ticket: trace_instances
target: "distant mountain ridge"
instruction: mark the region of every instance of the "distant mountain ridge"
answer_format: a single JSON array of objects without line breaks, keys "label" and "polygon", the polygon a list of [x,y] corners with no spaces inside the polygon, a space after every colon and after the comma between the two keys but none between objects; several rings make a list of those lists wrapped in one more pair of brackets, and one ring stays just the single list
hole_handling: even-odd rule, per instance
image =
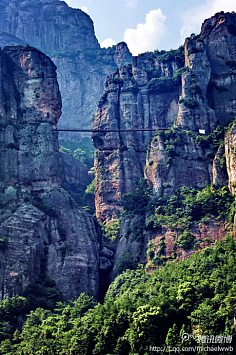
[{"label": "distant mountain ridge", "polygon": [[71,51],[89,49],[96,49],[100,48],[94,32],[93,22],[86,13],[79,9],[72,9],[64,1],[54,0],[12,0],[10,1],[0,0],[0,11],[1,15],[0,24],[0,42],[2,46],[8,45],[29,44],[37,48],[48,55],[52,55],[53,53],[67,50]]},{"label": "distant mountain ridge", "polygon": [[[109,49],[101,48],[95,35],[93,23],[89,15],[79,9],[70,8],[64,1],[54,0],[9,0],[11,1],[0,0],[0,47],[11,45],[29,45],[35,47],[50,56],[53,60],[57,67],[58,80],[62,97],[62,115],[59,122],[60,128],[91,128],[93,118],[97,104],[103,91],[105,77],[112,71],[116,69],[118,65],[127,64],[132,61],[132,56],[125,43]],[[81,135],[75,134],[65,134],[61,136],[74,140],[81,140]]]}]

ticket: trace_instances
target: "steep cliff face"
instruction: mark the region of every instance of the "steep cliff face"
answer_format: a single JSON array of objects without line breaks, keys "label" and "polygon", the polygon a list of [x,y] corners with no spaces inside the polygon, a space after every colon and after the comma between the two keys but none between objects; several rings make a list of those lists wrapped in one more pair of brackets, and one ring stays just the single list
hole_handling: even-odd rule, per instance
[{"label": "steep cliff face", "polygon": [[0,162],[1,210],[0,214],[1,230],[0,260],[1,298],[22,294],[29,284],[36,281],[40,273],[48,276],[56,281],[56,286],[66,300],[75,297],[84,291],[97,297],[99,278],[98,272],[99,262],[99,234],[96,228],[93,218],[80,209],[61,186],[64,174],[58,148],[57,134],[55,130],[61,111],[61,101],[58,84],[56,78],[56,67],[49,58],[34,48],[18,46],[16,47],[7,47],[0,51],[1,68],[0,121],[1,135]]},{"label": "steep cliff face", "polygon": [[[230,191],[235,194],[235,124],[231,127],[226,135],[227,126],[233,121],[236,115],[236,97],[235,93],[236,67],[236,14],[221,12],[204,22],[200,35],[193,35],[186,39],[184,46],[176,51],[147,53],[133,58],[133,65],[123,66],[108,76],[105,82],[105,91],[98,106],[93,127],[105,131],[93,134],[93,142],[97,149],[95,161],[96,171],[96,194],[95,199],[97,217],[108,225],[121,216],[121,200],[123,195],[134,191],[140,178],[146,178],[152,188],[153,204],[159,198],[168,198],[183,186],[190,189],[204,189],[207,183],[215,183],[219,188],[228,184]],[[149,216],[144,216],[141,203],[140,208],[135,206],[136,216],[123,217],[114,260],[113,277],[120,263],[146,262],[146,247],[151,240],[153,249],[149,252],[156,256],[186,258],[193,252],[193,244],[198,249],[210,244],[226,235],[229,231],[228,225],[212,220],[199,224],[197,217],[191,217],[191,224],[187,218],[176,225],[174,221],[166,223],[167,219],[150,226]],[[183,249],[181,245],[181,239],[196,241]],[[157,129],[156,133],[149,131],[135,131],[135,129]],[[134,129],[134,131],[119,131],[121,129]],[[116,133],[109,130],[119,130]]]},{"label": "steep cliff face", "polygon": [[81,185],[85,187],[89,185],[90,184],[92,180],[92,176],[89,175],[87,166],[69,154],[65,153],[66,152],[62,152],[60,153],[64,169],[65,174],[64,183],[65,184],[71,185],[71,187],[75,186],[75,188],[81,186]]},{"label": "steep cliff face", "polygon": [[[134,59],[133,66],[122,67],[108,77],[105,82],[105,92],[99,105],[96,114],[93,128],[104,130],[141,129],[154,129],[158,127],[167,127],[171,125],[178,111],[178,99],[180,92],[180,84],[177,80],[171,79],[182,65],[182,58],[159,65],[155,55],[151,58],[147,53]],[[97,216],[102,220],[108,220],[120,215],[121,206],[120,203],[122,194],[131,192],[138,181],[143,175],[143,170],[145,165],[147,148],[152,136],[152,132],[142,132],[136,131],[124,132],[111,132],[97,133],[93,134],[93,139],[95,146],[98,150],[95,158],[97,186],[96,198]],[[161,93],[155,91],[149,83],[155,83],[155,78],[150,82],[150,77],[157,73],[158,76],[163,77],[163,84],[171,87],[165,92],[160,88]]]},{"label": "steep cliff face", "polygon": [[[94,129],[121,129],[152,128],[169,129],[175,127],[173,133],[160,131],[153,137],[153,132],[140,132],[94,133],[93,140],[96,147],[97,190],[96,194],[97,216],[102,220],[108,220],[120,215],[120,203],[122,194],[133,191],[138,180],[144,176],[148,178],[152,185],[154,195],[171,194],[180,186],[203,188],[206,181],[213,182],[212,166],[215,153],[213,145],[203,144],[201,136],[212,134],[219,124],[224,126],[233,120],[236,113],[235,98],[236,38],[234,29],[236,25],[236,14],[220,13],[205,21],[200,36],[193,35],[185,40],[183,57],[180,49],[164,54],[159,52],[149,53],[133,58],[132,66],[122,67],[107,78],[105,84],[105,93],[95,115]],[[214,169],[214,179],[220,179],[218,175]]]},{"label": "steep cliff face", "polygon": [[27,43],[32,44],[40,50],[49,54],[66,50],[71,51],[81,48],[94,49],[100,48],[94,33],[93,23],[88,15],[79,9],[71,9],[64,1],[52,0],[35,0],[37,1],[25,0],[10,1],[0,0],[1,10],[0,32],[1,44],[5,46],[10,44],[14,45],[19,44],[19,40],[23,44]]},{"label": "steep cliff face", "polygon": [[[58,128],[65,129],[90,129],[92,125],[94,113],[98,102],[103,91],[103,86],[105,78],[110,72],[116,68],[116,65],[113,59],[113,55],[108,57],[108,64],[104,65],[102,57],[100,57],[100,61],[97,62],[97,56],[100,55],[96,52],[105,51],[92,49],[85,53],[78,51],[71,52],[68,56],[62,55],[60,53],[52,58],[57,67],[58,79],[59,84],[62,97],[63,110],[59,123]],[[60,134],[61,138],[77,141],[81,140],[81,136],[88,136],[88,133],[78,134],[80,133],[71,133],[61,132]]]},{"label": "steep cliff face", "polygon": [[115,50],[114,59],[117,66],[118,67],[125,65],[132,62],[132,56],[126,43],[125,42],[121,42],[116,45]]},{"label": "steep cliff face", "polygon": [[[106,76],[120,64],[128,64],[131,60],[131,55],[126,45],[122,43],[115,47],[107,49],[101,49],[94,33],[93,23],[89,16],[79,9],[71,9],[64,1],[54,0],[30,0],[10,1],[0,0],[0,7],[1,16],[0,21],[0,46],[23,44],[29,44],[37,48],[50,56],[57,66],[58,80],[62,97],[63,108],[60,123],[60,128],[91,128],[92,124],[92,119],[98,102],[103,90],[103,84]],[[76,140],[80,140],[81,136],[77,134],[65,134],[61,136]]]}]

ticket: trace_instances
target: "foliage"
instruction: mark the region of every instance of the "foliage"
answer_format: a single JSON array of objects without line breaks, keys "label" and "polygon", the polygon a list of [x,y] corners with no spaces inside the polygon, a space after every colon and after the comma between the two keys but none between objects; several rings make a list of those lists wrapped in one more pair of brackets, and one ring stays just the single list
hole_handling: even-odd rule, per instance
[{"label": "foliage", "polygon": [[7,246],[7,238],[3,237],[4,238],[0,238],[0,250],[4,250]]},{"label": "foliage", "polygon": [[105,93],[104,91],[98,103],[98,107],[100,107],[101,108],[104,103],[105,103],[107,99],[108,93],[106,90]]},{"label": "foliage", "polygon": [[235,69],[236,67],[236,60],[235,59],[231,59],[231,58],[227,60],[226,59],[225,64],[230,66],[231,68]]},{"label": "foliage", "polygon": [[168,61],[173,61],[175,60],[180,62],[184,62],[184,47],[182,46],[181,45],[178,49],[174,50],[172,49],[168,51],[164,51],[158,52],[160,51],[154,51],[154,53],[158,55],[158,62],[163,63],[167,62]]},{"label": "foliage", "polygon": [[196,109],[198,107],[198,103],[195,98],[181,98],[179,101],[180,105],[181,103],[183,104],[190,109]]},{"label": "foliage", "polygon": [[171,165],[173,157],[177,155],[177,151],[178,147],[184,146],[189,137],[193,137],[195,136],[193,132],[188,131],[184,130],[180,130],[174,127],[171,127],[173,128],[163,131],[157,131],[156,135],[153,138],[152,142],[154,143],[158,140],[158,136],[161,137],[161,141],[164,143],[165,149],[165,154],[167,158],[166,165],[168,169]]},{"label": "foliage", "polygon": [[[235,211],[235,201],[234,197],[229,191],[227,186],[219,188],[217,185],[206,185],[206,188],[200,190],[193,188],[180,187],[175,194],[168,197],[151,198],[151,190],[146,180],[142,180],[144,188],[137,187],[133,193],[124,195],[122,202],[124,211],[124,215],[134,216],[139,214],[139,220],[133,224],[129,231],[131,241],[135,241],[143,243],[145,229],[153,230],[165,227],[169,227],[171,231],[178,232],[178,236],[177,245],[184,250],[192,249],[196,243],[195,238],[190,229],[194,221],[198,221],[205,220],[212,216],[218,219],[232,223]],[[158,265],[164,261],[163,255],[154,255],[158,258],[154,260]]]},{"label": "foliage", "polygon": [[37,195],[37,193],[32,192],[33,200],[32,199],[32,204],[43,212],[50,217],[55,218],[57,218],[57,213],[54,207],[50,206],[44,202],[42,198],[41,197]]},{"label": "foliage", "polygon": [[62,139],[59,140],[60,150],[61,152],[65,152],[71,155],[76,159],[77,159],[83,163],[88,167],[88,169],[92,168],[94,164],[94,155],[95,149],[92,143],[91,144],[91,139],[87,138],[83,138],[80,142],[75,142]]},{"label": "foliage", "polygon": [[174,77],[173,77],[176,83],[176,84],[180,83],[180,79],[182,75],[186,72],[189,72],[190,70],[190,68],[188,67],[182,67],[178,69],[174,75]]},{"label": "foliage", "polygon": [[87,61],[88,63],[92,65],[94,70],[104,71],[103,70],[104,66],[111,66],[111,71],[116,69],[117,68],[116,64],[114,60],[115,49],[116,45],[108,48],[100,48],[95,50],[93,49],[88,49],[73,51],[66,51],[56,52],[51,55],[52,58],[56,58],[60,59],[63,58],[67,58],[69,62],[75,63],[76,64],[83,60]]},{"label": "foliage", "polygon": [[[203,149],[207,150],[211,149],[205,155],[211,159],[213,159],[214,158],[217,151],[223,144],[224,142],[224,138],[226,134],[231,128],[235,122],[236,120],[233,120],[228,126],[224,127],[220,125],[219,124],[216,128],[211,134],[207,135],[197,135],[196,137],[196,141]],[[220,162],[221,168],[223,168],[225,164],[225,155],[223,155]]]},{"label": "foliage", "polygon": [[146,73],[147,72],[149,80],[153,79],[154,78],[160,78],[161,75],[159,70],[154,67],[150,68],[145,69]]},{"label": "foliage", "polygon": [[144,235],[143,235],[145,224],[145,217],[146,216],[143,215],[139,216],[138,220],[136,220],[132,226],[129,231],[130,233],[130,241],[135,241],[140,243],[143,244]]},{"label": "foliage", "polygon": [[122,78],[118,77],[115,77],[111,79],[111,82],[115,84],[117,84],[121,86],[123,85],[124,81]]},{"label": "foliage", "polygon": [[193,234],[189,231],[188,230],[184,230],[182,234],[180,234],[178,239],[177,242],[178,246],[182,248],[182,249],[186,251],[193,248],[194,242],[195,242],[195,238]]},{"label": "foliage", "polygon": [[193,76],[191,80],[191,86],[190,84],[188,88],[190,96],[195,97],[197,93],[201,98],[202,94],[199,82],[196,82],[196,80],[194,76]]},{"label": "foliage", "polygon": [[150,80],[147,86],[147,88],[148,92],[152,93],[156,93],[156,94],[173,92],[175,90],[176,86],[176,84],[173,78],[161,77],[159,78],[154,78]]},{"label": "foliage", "polygon": [[120,274],[124,271],[128,269],[133,270],[135,269],[137,265],[136,264],[134,260],[132,255],[128,252],[124,252],[120,257],[117,263],[116,270],[117,273]]},{"label": "foliage", "polygon": [[139,215],[144,215],[146,211],[147,205],[151,197],[152,193],[151,188],[148,183],[146,179],[142,178],[139,181],[137,188],[135,189],[133,193],[125,194],[123,195],[122,199],[122,203],[123,209],[125,214],[133,216],[138,214]]},{"label": "foliage", "polygon": [[5,339],[10,339],[15,331],[18,325],[18,320],[19,316],[23,316],[24,315],[28,312],[29,308],[29,306],[26,298],[19,296],[18,296],[11,298],[7,298],[1,301],[0,302],[0,342]]},{"label": "foliage", "polygon": [[111,241],[114,241],[119,235],[120,230],[120,226],[121,218],[115,218],[117,219],[113,219],[105,224],[100,223],[101,228],[103,233],[105,237]]},{"label": "foliage", "polygon": [[70,154],[68,155],[72,155],[72,151],[69,149],[62,146],[61,146],[59,150],[60,152]]},{"label": "foliage", "polygon": [[[59,303],[54,311],[46,310],[39,308],[29,313],[22,329],[14,333],[5,327],[5,333],[0,346],[1,354],[15,355],[22,354],[27,355],[34,354],[43,355],[47,354],[75,355],[79,354],[88,355],[94,354],[99,355],[109,354],[124,355],[144,355],[149,354],[149,346],[155,346],[160,347],[166,345],[172,346],[197,345],[198,336],[213,335],[232,336],[232,347],[235,343],[235,329],[230,327],[229,321],[234,315],[236,308],[235,288],[236,262],[236,244],[232,237],[228,237],[213,248],[208,248],[199,253],[195,253],[187,260],[176,263],[168,263],[151,274],[147,274],[142,267],[132,270],[127,270],[116,278],[109,287],[103,304],[96,304],[92,298],[82,293],[78,299],[68,303]],[[20,307],[6,308],[6,301],[2,301],[0,308],[2,322],[6,320],[8,316],[17,318],[20,313],[24,311],[24,300]],[[192,336],[189,342],[182,343],[182,333],[195,334],[195,340]],[[7,300],[8,305],[12,300]],[[208,353],[203,351],[203,355]]]},{"label": "foliage", "polygon": [[41,307],[45,309],[48,309],[53,310],[57,302],[61,301],[61,296],[56,288],[56,286],[55,281],[46,276],[42,274],[37,281],[37,282],[30,284],[26,289],[24,293],[24,298],[25,296],[29,304],[29,308],[32,309],[36,309],[37,307]]},{"label": "foliage", "polygon": [[209,148],[212,144],[214,148],[218,149],[219,146],[223,144],[224,138],[225,130],[223,126],[218,125],[217,127],[211,134],[207,135],[198,135],[196,138],[196,142],[204,148]]},{"label": "foliage", "polygon": [[[59,140],[60,147],[60,151],[71,155],[76,159],[80,161],[90,169],[94,166],[94,155],[95,149],[91,142],[91,139],[86,137],[79,142],[75,142],[62,139]],[[93,196],[95,187],[94,182],[93,182],[87,186],[87,182],[82,180],[76,184],[68,183],[64,181],[63,186],[70,194],[77,204],[81,206],[91,213],[94,213],[92,205],[88,200],[88,194]],[[88,202],[90,206],[87,206]]]},{"label": "foliage", "polygon": [[[149,202],[147,209],[149,212],[149,217],[146,224],[147,228],[159,228],[164,225],[168,226],[173,230],[181,231],[185,233],[184,231],[189,229],[193,221],[199,221],[203,218],[214,216],[217,218],[231,222],[235,211],[234,198],[229,191],[227,186],[220,188],[213,184],[214,185],[207,185],[205,189],[199,190],[192,188],[181,187],[176,192],[176,194],[169,197],[168,198],[162,197],[155,199]],[[187,236],[190,242],[191,238],[190,235],[184,234],[181,238],[181,244]]]},{"label": "foliage", "polygon": [[96,186],[95,183],[95,178],[87,187],[85,191],[87,195],[88,194],[95,195]]},{"label": "foliage", "polygon": [[[147,253],[146,251],[147,257],[147,258],[151,260],[152,263],[149,265],[154,266],[158,266],[163,264],[166,260],[165,254],[166,248],[165,237],[161,237],[161,238],[158,244],[154,243],[154,240],[151,240],[148,244]],[[147,270],[149,268],[148,266]]]}]

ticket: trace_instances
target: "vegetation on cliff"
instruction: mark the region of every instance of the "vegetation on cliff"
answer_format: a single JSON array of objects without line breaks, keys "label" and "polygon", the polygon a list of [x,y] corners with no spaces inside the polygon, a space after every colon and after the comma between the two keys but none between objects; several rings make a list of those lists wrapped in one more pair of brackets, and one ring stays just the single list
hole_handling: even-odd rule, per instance
[{"label": "vegetation on cliff", "polygon": [[60,150],[61,152],[65,152],[71,155],[76,159],[77,159],[83,163],[88,167],[88,169],[92,168],[94,165],[94,153],[95,149],[90,139],[89,138],[85,138],[78,142],[74,142],[69,140],[61,139],[59,141],[60,146]]},{"label": "vegetation on cliff", "polygon": [[[61,187],[63,172],[58,168],[60,161],[58,152],[53,145],[52,154],[57,164],[46,165],[45,155],[48,151],[48,145],[42,146],[43,139],[25,144],[24,137],[39,137],[36,133],[18,135],[17,126],[4,131],[3,158],[6,151],[14,152],[17,169],[12,180],[8,169],[2,189],[14,183],[15,203],[10,199],[5,202],[9,219],[4,227],[5,234],[0,239],[3,299],[6,295],[23,294],[24,297],[7,298],[0,303],[0,354],[41,355],[63,354],[68,355],[146,355],[152,352],[151,347],[174,347],[207,345],[210,336],[211,344],[235,345],[235,328],[231,327],[236,311],[235,263],[236,255],[236,244],[232,236],[233,220],[235,216],[235,198],[229,191],[235,183],[234,177],[230,181],[230,169],[235,172],[235,133],[229,132],[227,147],[226,126],[235,116],[235,106],[228,106],[236,98],[227,94],[235,91],[234,83],[229,85],[227,79],[235,67],[235,59],[228,58],[225,63],[231,70],[220,75],[226,79],[223,86],[214,74],[215,66],[209,62],[214,53],[207,47],[203,58],[203,41],[192,35],[186,46],[185,60],[182,46],[176,51],[148,53],[134,59],[135,64],[118,69],[106,83],[106,91],[98,104],[97,128],[128,127],[178,127],[157,133],[150,144],[151,133],[135,132],[126,135],[104,135],[103,139],[97,137],[98,146],[96,183],[100,179],[101,185],[95,187],[95,183],[81,185],[71,194],[80,205],[84,205],[86,194],[101,193],[99,203],[111,219],[103,228],[103,239],[92,217],[81,211]],[[98,87],[97,80],[90,81],[96,71],[105,75],[108,66],[113,66],[114,49],[99,49],[95,44],[94,49],[68,50],[59,49],[54,58],[59,61],[64,58],[76,77],[81,63],[93,65],[89,76],[85,75],[86,82],[93,82],[92,89],[83,93],[83,100]],[[77,158],[86,171],[93,166],[93,149],[64,140],[60,150],[72,159],[68,165],[72,166]],[[214,236],[207,241],[196,237],[196,227],[214,220],[222,224],[227,237],[218,242]],[[225,151],[219,156],[219,167],[228,172],[228,181],[222,177],[220,185],[212,184],[213,160],[224,144]],[[146,169],[152,166],[153,190],[146,179],[141,178],[136,188],[135,184],[143,173],[147,145],[151,145]],[[31,195],[25,197],[22,210],[18,207],[21,182],[32,185]],[[40,266],[41,274],[31,275],[32,262],[26,259],[25,255],[41,253],[34,261]],[[112,275],[113,279],[102,304],[97,302],[89,295],[103,294]],[[119,213],[123,205],[123,214],[121,219],[110,213],[115,201]],[[173,234],[173,250],[166,242],[165,230]],[[27,147],[24,159],[18,153],[23,145]],[[222,100],[212,94],[215,90],[221,91]],[[55,275],[55,282],[46,276],[50,268],[51,275]],[[62,304],[58,284],[65,300],[71,300]],[[76,185],[77,176],[67,184]],[[35,149],[35,159],[27,160]],[[24,87],[31,85],[36,81],[28,80]],[[49,131],[42,129],[44,140]],[[15,162],[9,154],[7,163]],[[9,248],[15,243],[14,255]],[[47,175],[42,171],[45,165],[48,169]],[[160,353],[166,353],[166,348],[160,348]],[[42,174],[45,180],[38,185]],[[11,272],[13,264],[18,272]],[[36,86],[35,97],[40,97]],[[213,243],[214,247],[201,249]],[[26,70],[25,74],[30,75],[32,70]],[[197,353],[208,354],[204,349]],[[58,105],[57,117],[62,106]],[[200,55],[194,62],[194,54]],[[3,106],[7,101],[3,94]],[[33,239],[29,240],[34,227]],[[33,50],[27,46],[22,50]],[[42,121],[41,127],[49,123]],[[32,166],[32,177],[28,172]],[[204,187],[205,175],[208,182]],[[124,191],[134,191],[124,195]],[[183,353],[191,353],[192,349]]]},{"label": "vegetation on cliff", "polygon": [[[167,346],[174,347],[206,346],[210,335],[212,340],[211,346],[235,346],[235,330],[230,323],[235,314],[235,302],[236,246],[235,242],[230,236],[216,244],[216,248],[207,248],[201,252],[193,255],[187,260],[176,263],[168,263],[151,274],[147,274],[141,265],[136,271],[128,270],[115,279],[109,288],[103,304],[96,304],[92,298],[83,294],[76,300],[66,303],[58,303],[53,311],[41,308],[31,311],[26,318],[24,314],[27,310],[27,302],[25,298],[19,297],[2,301],[0,306],[1,320],[1,341],[0,350],[1,354],[22,354],[26,355],[35,354],[43,355],[47,354],[96,355],[112,354],[129,355],[146,355],[150,353],[150,346],[162,347]],[[23,326],[19,319],[26,319]],[[191,354],[191,349],[183,353]],[[208,354],[204,350],[197,353]],[[181,336],[186,332],[189,336]],[[229,354],[227,351],[221,353]]]},{"label": "vegetation on cliff", "polygon": [[[74,142],[69,140],[61,139],[59,140],[60,150],[61,153],[65,153],[69,155],[75,159],[81,162],[81,167],[84,172],[89,170],[93,168],[94,162],[94,152],[95,150],[89,138],[84,138],[79,142]],[[92,183],[87,174],[87,180],[86,177],[78,179],[77,177],[76,183],[69,183],[68,180],[64,181],[63,186],[70,194],[77,203],[89,212],[94,213],[94,199],[95,189],[94,180]],[[73,165],[73,158],[72,163]]]}]

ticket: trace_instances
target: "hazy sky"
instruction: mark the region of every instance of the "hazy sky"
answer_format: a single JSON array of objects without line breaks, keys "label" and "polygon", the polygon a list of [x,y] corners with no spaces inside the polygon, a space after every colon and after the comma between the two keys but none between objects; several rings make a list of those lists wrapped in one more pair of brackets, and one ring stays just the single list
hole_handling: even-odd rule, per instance
[{"label": "hazy sky", "polygon": [[95,33],[101,46],[108,46],[120,42],[124,40],[128,45],[133,55],[150,50],[161,49],[169,50],[178,48],[183,43],[185,38],[193,33],[199,33],[203,21],[220,11],[236,11],[236,0],[120,0],[116,1],[112,0],[66,0],[69,6],[82,9],[88,13],[94,22],[95,29]]}]

